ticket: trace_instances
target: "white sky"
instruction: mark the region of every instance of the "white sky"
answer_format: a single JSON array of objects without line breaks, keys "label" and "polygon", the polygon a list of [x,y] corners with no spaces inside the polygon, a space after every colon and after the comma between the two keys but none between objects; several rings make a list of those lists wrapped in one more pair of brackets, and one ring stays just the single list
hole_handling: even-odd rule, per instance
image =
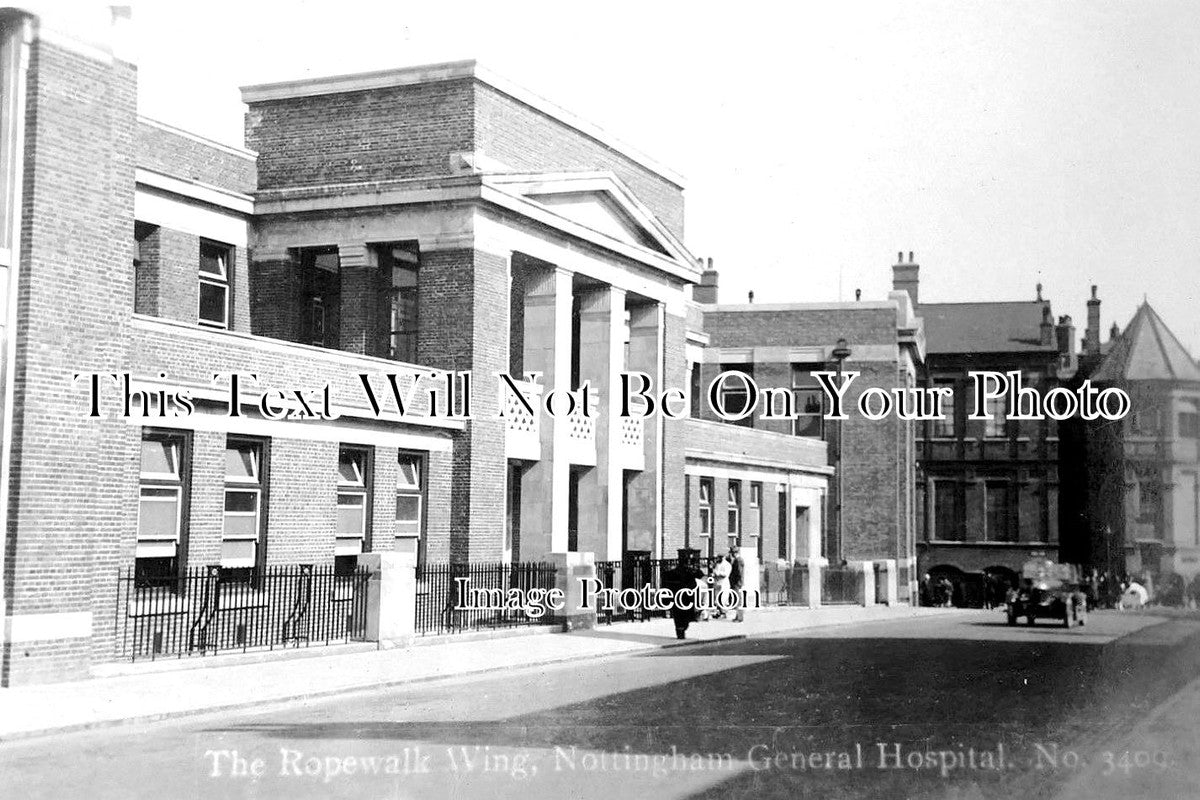
[{"label": "white sky", "polygon": [[922,300],[1032,299],[1040,280],[1056,314],[1071,313],[1081,336],[1090,283],[1099,284],[1105,334],[1114,319],[1124,327],[1145,294],[1195,357],[1200,347],[1200,2],[1025,2],[785,3],[625,2],[317,2],[216,2],[134,4],[142,113],[217,139],[242,144],[239,85],[471,58],[606,129],[687,177],[687,245],[696,255],[715,257],[725,302],[743,302],[750,288],[759,302],[833,300],[862,288],[864,299],[881,298],[889,288],[895,252],[914,250],[921,265]]}]

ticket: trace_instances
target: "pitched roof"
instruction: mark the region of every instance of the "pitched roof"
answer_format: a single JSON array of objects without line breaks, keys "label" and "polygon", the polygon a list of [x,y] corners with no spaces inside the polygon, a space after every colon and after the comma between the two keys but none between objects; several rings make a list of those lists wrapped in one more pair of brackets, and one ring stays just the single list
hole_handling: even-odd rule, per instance
[{"label": "pitched roof", "polygon": [[1200,381],[1200,367],[1148,303],[1143,302],[1126,328],[1116,341],[1091,378],[1098,382],[1115,382],[1125,380],[1155,380]]},{"label": "pitched roof", "polygon": [[1053,351],[1057,349],[1055,344],[1042,345],[1040,327],[1047,302],[1035,301],[1011,301],[956,303],[920,303],[918,314],[923,318],[928,352],[932,354],[941,353],[1018,352]]}]

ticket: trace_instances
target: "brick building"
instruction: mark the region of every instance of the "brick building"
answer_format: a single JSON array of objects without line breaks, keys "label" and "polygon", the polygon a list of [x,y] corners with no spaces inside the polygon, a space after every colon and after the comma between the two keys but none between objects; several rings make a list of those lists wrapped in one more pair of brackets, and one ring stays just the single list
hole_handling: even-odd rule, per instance
[{"label": "brick building", "polygon": [[1013,420],[1004,402],[994,403],[987,419],[968,419],[973,403],[971,371],[1019,372],[1024,385],[1045,392],[1070,380],[1076,372],[1075,329],[1069,315],[1054,321],[1049,300],[1044,299],[1039,284],[1035,300],[955,303],[930,303],[919,300],[919,266],[910,255],[893,266],[895,288],[908,292],[926,326],[928,385],[951,387],[953,399],[943,409],[945,420],[923,422],[918,441],[917,511],[919,535],[917,545],[918,573],[947,576],[956,586],[956,602],[981,602],[982,573],[988,572],[1004,581],[1013,581],[1027,558],[1044,556],[1058,561],[1060,533],[1060,435],[1055,420]]},{"label": "brick building", "polygon": [[[882,566],[905,598],[913,576],[912,425],[847,422],[841,493],[826,442],[838,442],[813,411],[806,371],[829,363],[839,337],[850,343],[845,369],[863,372],[856,389],[913,385],[921,358],[921,326],[902,292],[881,303],[740,307],[690,301],[702,271],[683,243],[683,179],[605,132],[469,61],[246,87],[246,149],[223,145],[136,115],[136,70],[122,50],[122,14],[80,30],[14,10],[0,17],[0,288],[4,293],[4,562],[0,577],[0,686],[82,677],[125,655],[128,621],[149,615],[138,591],[179,585],[198,569],[216,597],[252,607],[271,568],[314,564],[343,579],[386,554],[431,564],[529,561],[575,553],[610,561],[634,553],[660,558],[687,544],[712,553],[732,544],[817,571],[837,557]],[[691,418],[621,418],[621,373],[644,373],[656,393],[699,385],[730,365],[804,401],[800,419],[746,427],[713,421],[697,402]],[[844,540],[829,539],[830,493],[843,495]],[[461,404],[470,372],[470,414]],[[321,602],[346,600],[335,588]]]},{"label": "brick building", "polygon": [[1119,387],[1129,394],[1134,412],[1118,423],[1083,423],[1084,449],[1078,454],[1083,470],[1081,536],[1074,544],[1072,560],[1114,573],[1136,576],[1161,590],[1171,573],[1190,580],[1200,572],[1200,367],[1151,306],[1143,302],[1122,334],[1114,324],[1110,341],[1101,344],[1099,333],[1099,304],[1094,287],[1088,309],[1096,312],[1084,342],[1081,370],[1099,387]]},{"label": "brick building", "polygon": [[[703,346],[688,354],[694,408],[698,413],[688,437],[689,540],[703,547],[722,547],[724,536],[754,542],[764,563],[776,560],[819,568],[845,561],[869,567],[879,563],[894,572],[900,599],[910,598],[915,565],[914,450],[916,423],[891,416],[869,421],[859,412],[858,399],[873,387],[887,391],[917,387],[924,367],[924,333],[907,294],[895,290],[885,302],[717,304],[717,272],[708,269],[693,294],[698,301],[695,328],[702,331]],[[770,399],[761,396],[754,414],[738,421],[720,421],[709,402],[695,402],[721,373],[744,373],[763,392],[774,390],[793,399],[794,418],[762,419]],[[846,393],[848,421],[825,420],[828,407],[812,372],[836,370],[839,339],[849,350],[841,369],[859,374]],[[745,407],[745,384],[736,379],[723,387],[731,409]],[[752,515],[741,514],[741,530],[722,512],[748,496]],[[698,515],[711,505],[715,507],[710,524]],[[782,398],[775,398],[773,407],[782,410]]]}]

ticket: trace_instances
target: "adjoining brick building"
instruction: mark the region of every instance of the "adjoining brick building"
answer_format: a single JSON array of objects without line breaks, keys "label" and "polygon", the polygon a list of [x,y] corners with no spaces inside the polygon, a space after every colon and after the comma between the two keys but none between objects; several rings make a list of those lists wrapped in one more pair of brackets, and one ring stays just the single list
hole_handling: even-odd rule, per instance
[{"label": "adjoining brick building", "polygon": [[[846,561],[869,568],[884,566],[901,601],[910,599],[915,583],[915,423],[890,415],[880,420],[867,420],[859,411],[858,399],[869,389],[911,389],[919,385],[924,365],[924,333],[906,292],[894,290],[885,302],[717,304],[717,272],[709,269],[693,292],[697,302],[695,329],[702,329],[705,346],[689,355],[694,410],[698,413],[688,437],[689,541],[703,548],[722,547],[726,536],[756,545],[762,561],[803,564],[816,578],[821,568]],[[760,397],[755,413],[737,422],[719,420],[709,402],[695,402],[722,372],[745,373],[760,390],[778,390],[793,397],[796,419],[762,419],[768,400]],[[839,340],[849,351],[840,368],[859,373],[845,395],[847,421],[827,420],[826,396],[811,373],[836,370]],[[724,515],[726,501],[734,506],[739,482],[751,492],[753,514],[748,524],[743,511],[740,532]],[[741,381],[726,384],[727,409],[746,405]],[[711,523],[700,515],[711,506]]]},{"label": "adjoining brick building", "polygon": [[1120,422],[1082,423],[1084,449],[1078,456],[1083,467],[1081,535],[1074,544],[1072,560],[1118,575],[1123,574],[1146,580],[1156,589],[1168,589],[1171,574],[1190,580],[1200,573],[1200,367],[1147,301],[1141,305],[1122,334],[1114,324],[1110,341],[1100,344],[1098,306],[1094,287],[1088,310],[1096,309],[1096,319],[1085,340],[1080,370],[1099,387],[1118,387],[1130,395],[1133,412]]},{"label": "adjoining brick building", "polygon": [[917,479],[919,536],[917,550],[919,574],[946,575],[956,586],[956,602],[981,602],[984,572],[1011,583],[1027,559],[1037,556],[1058,560],[1060,533],[1060,453],[1058,424],[1053,420],[1013,420],[1004,402],[994,403],[986,420],[968,419],[973,401],[970,371],[1020,372],[1022,383],[1043,393],[1070,380],[1076,372],[1075,330],[1069,315],[1054,321],[1049,301],[1043,298],[1039,284],[1035,300],[955,303],[931,303],[919,300],[919,265],[901,253],[894,268],[894,288],[908,292],[925,324],[928,385],[951,387],[953,400],[943,407],[944,420],[923,422],[918,443],[920,468]]}]

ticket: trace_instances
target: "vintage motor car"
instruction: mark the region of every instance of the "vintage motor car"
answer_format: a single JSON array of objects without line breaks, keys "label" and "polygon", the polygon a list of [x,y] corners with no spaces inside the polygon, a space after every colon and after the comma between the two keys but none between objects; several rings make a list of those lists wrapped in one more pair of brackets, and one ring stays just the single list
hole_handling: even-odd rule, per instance
[{"label": "vintage motor car", "polygon": [[1087,599],[1081,585],[1078,571],[1074,565],[1035,559],[1024,564],[1020,586],[1010,591],[1006,611],[1008,625],[1015,625],[1020,617],[1024,617],[1028,625],[1033,625],[1038,618],[1058,620],[1065,628],[1086,624],[1087,610]]}]

